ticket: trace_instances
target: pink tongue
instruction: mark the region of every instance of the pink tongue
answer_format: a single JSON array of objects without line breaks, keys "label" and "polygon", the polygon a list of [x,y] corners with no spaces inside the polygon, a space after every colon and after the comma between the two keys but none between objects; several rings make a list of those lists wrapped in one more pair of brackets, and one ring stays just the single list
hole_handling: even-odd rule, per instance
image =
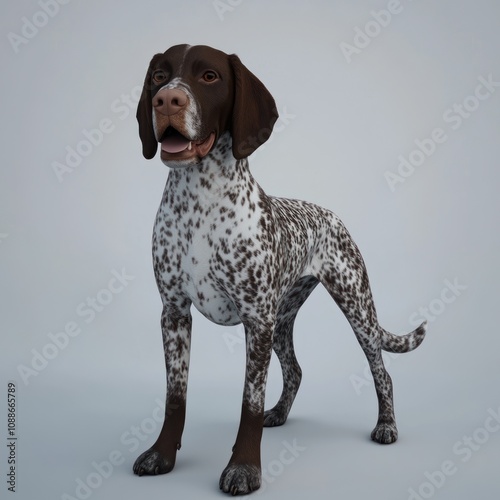
[{"label": "pink tongue", "polygon": [[188,148],[190,141],[180,135],[176,134],[168,137],[162,141],[161,145],[163,151],[170,153],[178,153]]}]

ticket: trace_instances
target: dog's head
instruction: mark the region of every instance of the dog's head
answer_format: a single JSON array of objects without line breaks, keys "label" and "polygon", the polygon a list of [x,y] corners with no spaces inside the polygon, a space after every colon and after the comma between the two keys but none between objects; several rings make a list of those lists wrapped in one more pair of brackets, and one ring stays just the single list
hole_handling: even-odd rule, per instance
[{"label": "dog's head", "polygon": [[236,55],[230,55],[207,46],[176,45],[161,54],[156,54],[149,65],[137,111],[137,117],[144,158],[150,159],[154,157],[160,142],[162,162],[170,166],[182,166],[199,163],[216,145],[220,136],[227,131],[232,136],[232,154],[237,160],[247,157],[268,139],[278,115],[273,97],[261,82],[244,66]]}]

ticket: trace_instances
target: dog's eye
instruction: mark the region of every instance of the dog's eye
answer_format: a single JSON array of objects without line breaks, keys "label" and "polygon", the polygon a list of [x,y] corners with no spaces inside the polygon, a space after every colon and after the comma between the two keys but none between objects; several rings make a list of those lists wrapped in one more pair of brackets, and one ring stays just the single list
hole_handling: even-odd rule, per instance
[{"label": "dog's eye", "polygon": [[212,83],[216,81],[219,77],[217,73],[215,71],[211,70],[206,70],[202,76],[203,81],[207,83]]},{"label": "dog's eye", "polygon": [[165,71],[163,70],[157,70],[153,72],[152,78],[154,83],[158,84],[163,82],[167,79],[167,75]]}]

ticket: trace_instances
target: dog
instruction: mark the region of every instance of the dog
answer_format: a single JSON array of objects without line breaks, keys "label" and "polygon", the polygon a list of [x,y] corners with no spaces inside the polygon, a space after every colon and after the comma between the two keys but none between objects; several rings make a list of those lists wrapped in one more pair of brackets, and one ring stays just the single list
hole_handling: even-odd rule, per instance
[{"label": "dog", "polygon": [[[383,329],[378,322],[367,273],[361,254],[343,224],[334,213],[311,203],[267,196],[249,171],[248,157],[268,139],[278,115],[274,99],[260,80],[243,65],[239,58],[207,46],[176,45],[152,57],[136,112],[144,158],[153,159],[159,147],[161,159],[170,169],[153,231],[153,258],[155,275],[163,306],[161,321],[167,376],[166,414],[163,426],[156,443],[136,460],[133,471],[140,476],[167,473],[173,469],[181,441],[185,418],[191,330],[191,305],[218,325],[244,324],[246,344],[246,369],[240,425],[229,463],[222,473],[219,484],[222,490],[233,495],[251,493],[261,485],[260,443],[264,426],[278,426],[285,423],[301,381],[301,370],[294,352],[292,333],[296,313],[319,282],[324,286],[347,318],[368,360],[373,377],[379,405],[378,420],[370,438],[385,445],[394,442],[398,436],[393,407],[392,381],[383,364],[382,350],[397,353],[409,352],[421,344],[426,330],[425,322],[408,335],[396,336]],[[283,392],[275,407],[264,412],[264,397],[269,364],[273,348],[279,359],[283,375]]]}]

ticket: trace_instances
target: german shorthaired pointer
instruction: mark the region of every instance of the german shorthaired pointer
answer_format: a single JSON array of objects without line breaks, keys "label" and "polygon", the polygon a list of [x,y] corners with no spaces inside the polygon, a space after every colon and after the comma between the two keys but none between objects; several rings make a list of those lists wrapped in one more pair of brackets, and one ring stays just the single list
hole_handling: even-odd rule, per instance
[{"label": "german shorthaired pointer", "polygon": [[[261,481],[260,445],[263,426],[279,426],[286,421],[301,381],[301,370],[295,356],[292,335],[294,321],[299,309],[318,283],[322,283],[346,316],[369,362],[379,402],[378,422],[371,436],[375,442],[389,444],[397,439],[391,379],[384,367],[381,350],[400,353],[411,351],[421,343],[425,334],[425,323],[405,336],[394,336],[379,325],[362,256],[340,219],[330,211],[310,203],[271,197],[265,194],[250,173],[247,157],[268,139],[278,116],[273,98],[261,82],[237,58],[206,46],[177,45],[153,57],[147,73],[137,113],[144,157],[154,158],[160,143],[162,161],[171,168],[157,216],[153,236],[154,270],[163,305],[161,322],[167,374],[166,419],[156,443],[136,460],[133,471],[139,475],[163,474],[173,470],[184,426],[189,362],[192,303],[208,319],[220,325],[244,324],[246,339],[246,372],[240,425],[230,460],[220,479],[220,489],[235,495],[248,493],[259,488]],[[283,372],[283,392],[276,406],[264,413],[265,386],[272,349],[277,353]]]}]

